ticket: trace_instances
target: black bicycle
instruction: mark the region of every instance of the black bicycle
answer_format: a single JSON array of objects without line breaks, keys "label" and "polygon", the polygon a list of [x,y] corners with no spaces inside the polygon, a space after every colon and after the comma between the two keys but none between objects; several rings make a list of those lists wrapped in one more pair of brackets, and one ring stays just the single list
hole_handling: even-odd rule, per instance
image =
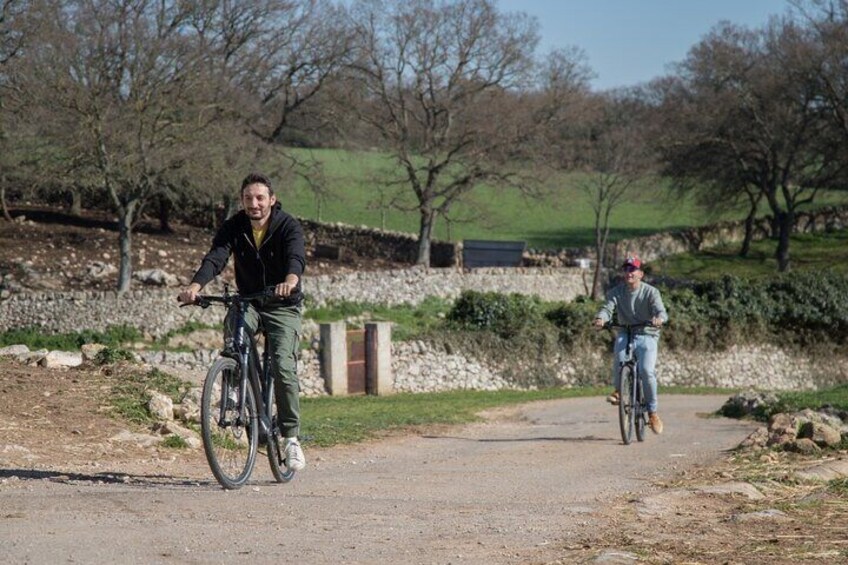
[{"label": "black bicycle", "polygon": [[638,373],[638,360],[633,350],[633,339],[634,331],[643,328],[653,326],[651,322],[628,325],[617,325],[607,324],[606,328],[625,330],[627,338],[624,360],[619,365],[619,421],[622,440],[625,445],[630,445],[635,430],[637,441],[644,441],[646,428],[648,424],[648,407],[645,399],[642,380]]},{"label": "black bicycle", "polygon": [[223,295],[198,295],[193,305],[207,308],[213,303],[223,304],[228,310],[235,326],[232,337],[226,338],[224,348],[207,373],[203,388],[201,406],[201,427],[204,450],[213,475],[225,489],[238,489],[246,483],[253,470],[259,445],[265,444],[272,473],[276,481],[285,483],[293,479],[296,472],[287,468],[276,416],[274,386],[266,335],[261,361],[256,345],[256,340],[245,331],[245,315],[251,301],[274,296],[273,287],[251,294],[230,293],[226,286]]}]

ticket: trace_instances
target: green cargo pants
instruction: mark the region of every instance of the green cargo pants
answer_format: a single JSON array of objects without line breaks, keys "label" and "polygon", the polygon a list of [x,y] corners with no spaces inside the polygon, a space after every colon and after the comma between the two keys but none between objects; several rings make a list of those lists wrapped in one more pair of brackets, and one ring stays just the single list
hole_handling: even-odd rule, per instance
[{"label": "green cargo pants", "polygon": [[[256,306],[250,305],[245,317],[246,335],[254,336],[261,325],[267,335],[266,347],[270,354],[271,368],[274,379],[274,390],[276,399],[278,423],[282,436],[286,438],[299,436],[300,413],[299,400],[300,387],[297,372],[297,359],[301,331],[302,311],[300,306],[284,306],[270,302],[264,302]],[[225,322],[225,335],[232,335],[234,322],[229,313]]]}]

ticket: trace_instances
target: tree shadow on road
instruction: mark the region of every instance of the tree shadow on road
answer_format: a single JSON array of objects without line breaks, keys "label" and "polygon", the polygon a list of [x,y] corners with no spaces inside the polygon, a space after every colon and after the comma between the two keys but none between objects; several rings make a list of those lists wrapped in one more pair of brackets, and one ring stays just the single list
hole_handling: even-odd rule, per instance
[{"label": "tree shadow on road", "polygon": [[69,472],[58,470],[19,469],[12,468],[6,469],[0,468],[0,480],[14,479],[23,480],[46,480],[52,482],[66,484],[118,484],[147,487],[154,486],[190,487],[207,486],[219,486],[215,481],[163,475],[149,475],[114,472],[90,473]]}]

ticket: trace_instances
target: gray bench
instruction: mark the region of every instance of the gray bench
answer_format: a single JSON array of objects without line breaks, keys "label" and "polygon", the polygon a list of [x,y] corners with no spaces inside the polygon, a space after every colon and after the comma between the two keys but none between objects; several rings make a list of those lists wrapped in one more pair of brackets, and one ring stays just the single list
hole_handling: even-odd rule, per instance
[{"label": "gray bench", "polygon": [[462,255],[464,268],[497,267],[517,267],[521,266],[526,243],[522,241],[497,241],[475,240],[464,240]]}]

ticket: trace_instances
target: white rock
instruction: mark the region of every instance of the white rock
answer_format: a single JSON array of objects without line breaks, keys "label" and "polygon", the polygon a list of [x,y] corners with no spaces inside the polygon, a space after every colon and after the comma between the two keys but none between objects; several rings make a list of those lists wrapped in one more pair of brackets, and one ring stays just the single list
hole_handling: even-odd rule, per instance
[{"label": "white rock", "polygon": [[82,353],[78,352],[54,351],[49,351],[38,363],[42,366],[49,368],[76,367],[82,364],[83,360]]}]

